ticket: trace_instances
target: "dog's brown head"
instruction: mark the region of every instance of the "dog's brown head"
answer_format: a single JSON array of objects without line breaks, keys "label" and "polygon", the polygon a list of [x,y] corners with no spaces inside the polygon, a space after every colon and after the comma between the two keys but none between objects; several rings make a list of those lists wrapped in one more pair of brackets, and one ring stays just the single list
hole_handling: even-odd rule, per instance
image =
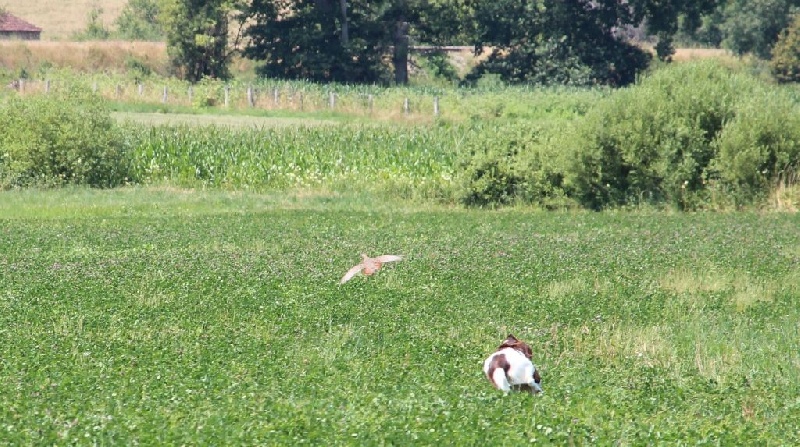
[{"label": "dog's brown head", "polygon": [[516,350],[522,353],[527,358],[530,360],[532,359],[532,349],[525,343],[519,340],[510,333],[508,336],[497,349],[500,350],[506,348],[511,348]]}]

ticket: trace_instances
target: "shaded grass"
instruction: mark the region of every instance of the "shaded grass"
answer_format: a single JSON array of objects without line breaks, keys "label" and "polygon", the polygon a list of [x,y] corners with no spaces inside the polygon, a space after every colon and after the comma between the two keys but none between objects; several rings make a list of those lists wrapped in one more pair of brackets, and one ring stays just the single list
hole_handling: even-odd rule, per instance
[{"label": "shaded grass", "polygon": [[[365,197],[281,196],[161,189],[130,189],[111,191],[6,192],[0,195],[0,272],[0,390],[1,438],[10,443],[213,444],[518,444],[530,442],[637,445],[650,443],[791,444],[798,441],[800,374],[797,253],[783,249],[800,245],[797,216],[744,214],[544,213],[511,210],[495,213],[385,204]],[[546,393],[536,398],[519,393],[502,398],[481,375],[480,364],[509,331],[532,343]],[[359,278],[339,288],[335,283],[362,251],[402,253],[406,259],[370,278]],[[737,280],[705,288],[701,273],[712,264],[723,279],[741,276],[772,291],[771,300],[736,306]],[[687,277],[677,289],[664,278]]]}]

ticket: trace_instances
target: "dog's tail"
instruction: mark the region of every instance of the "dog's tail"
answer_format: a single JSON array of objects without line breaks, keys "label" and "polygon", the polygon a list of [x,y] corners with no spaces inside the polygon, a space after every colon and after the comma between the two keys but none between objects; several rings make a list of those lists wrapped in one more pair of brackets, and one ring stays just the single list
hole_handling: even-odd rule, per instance
[{"label": "dog's tail", "polygon": [[511,388],[510,384],[507,377],[505,369],[500,368],[496,368],[492,373],[491,377],[489,378],[495,386],[496,388],[505,392],[509,392]]},{"label": "dog's tail", "polygon": [[510,391],[511,387],[507,375],[508,371],[510,368],[510,364],[506,357],[505,353],[498,352],[488,358],[484,364],[484,371],[487,377],[493,384],[496,388],[505,392]]}]

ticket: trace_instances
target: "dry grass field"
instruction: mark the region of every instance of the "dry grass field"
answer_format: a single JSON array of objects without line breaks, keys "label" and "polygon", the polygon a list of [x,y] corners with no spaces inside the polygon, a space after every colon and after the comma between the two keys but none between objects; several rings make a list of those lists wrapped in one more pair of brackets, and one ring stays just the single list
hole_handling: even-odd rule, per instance
[{"label": "dry grass field", "polygon": [[101,20],[108,28],[118,16],[128,0],[63,0],[57,1],[35,0],[18,1],[0,0],[0,5],[13,14],[43,29],[42,40],[67,40],[75,33],[85,29],[90,11],[95,7],[102,9]]},{"label": "dry grass field", "polygon": [[156,73],[165,74],[168,60],[164,43],[154,42],[99,41],[91,42],[45,41],[0,41],[0,66],[17,70],[24,69],[31,73],[43,66],[74,69],[80,72],[122,72],[126,70],[126,63],[133,58],[149,67]]}]

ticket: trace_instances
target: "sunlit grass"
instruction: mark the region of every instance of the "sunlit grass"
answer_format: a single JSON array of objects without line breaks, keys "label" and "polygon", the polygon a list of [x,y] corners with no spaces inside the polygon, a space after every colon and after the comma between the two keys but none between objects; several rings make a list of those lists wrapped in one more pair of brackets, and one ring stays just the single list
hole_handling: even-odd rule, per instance
[{"label": "sunlit grass", "polygon": [[[800,354],[797,253],[786,248],[800,245],[799,216],[787,214],[546,213],[521,209],[488,212],[313,191],[267,194],[164,188],[128,188],[117,190],[10,191],[0,194],[0,366],[0,438],[11,444],[325,444],[521,445],[534,441],[556,444],[689,444],[756,445],[796,443],[800,387]],[[481,362],[509,332],[532,344],[535,361],[542,371],[544,395],[500,395],[482,375]],[[338,286],[338,279],[362,253],[402,253],[406,259],[369,277]]]}]

